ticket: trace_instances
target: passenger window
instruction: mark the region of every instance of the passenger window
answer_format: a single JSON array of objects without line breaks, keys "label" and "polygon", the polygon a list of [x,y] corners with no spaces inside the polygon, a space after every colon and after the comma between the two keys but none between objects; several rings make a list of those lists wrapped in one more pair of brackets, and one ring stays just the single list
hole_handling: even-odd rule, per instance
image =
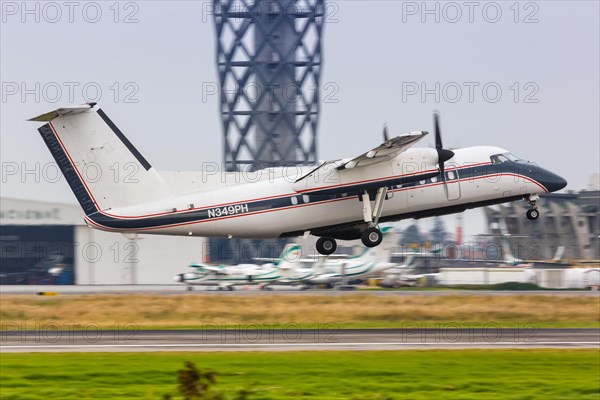
[{"label": "passenger window", "polygon": [[297,197],[293,196],[292,198],[291,196],[291,201],[292,205],[296,205],[298,204],[298,200]]},{"label": "passenger window", "polygon": [[451,180],[455,179],[455,175],[454,171],[449,171],[447,174],[448,179]]}]

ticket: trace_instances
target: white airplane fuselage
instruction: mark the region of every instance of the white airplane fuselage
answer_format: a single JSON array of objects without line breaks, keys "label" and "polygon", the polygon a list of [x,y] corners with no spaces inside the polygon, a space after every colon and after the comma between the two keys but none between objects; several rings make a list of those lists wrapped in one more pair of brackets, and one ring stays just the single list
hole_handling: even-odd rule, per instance
[{"label": "white airplane fuselage", "polygon": [[307,280],[307,283],[316,285],[325,284],[334,284],[346,280],[350,281],[358,279],[364,279],[375,276],[388,269],[398,265],[394,263],[384,262],[343,262],[323,266],[322,272]]},{"label": "white airplane fuselage", "polygon": [[272,266],[266,266],[242,265],[236,266],[224,267],[219,273],[208,271],[201,272],[197,271],[180,274],[175,277],[175,281],[184,283],[188,285],[213,286],[217,286],[226,287],[238,285],[254,285],[258,284],[273,283],[282,277],[278,270]]},{"label": "white airplane fuselage", "polygon": [[[353,170],[327,172],[330,176],[320,176],[317,181],[301,189],[294,181],[314,167],[258,171],[254,173],[261,180],[222,187],[132,207],[102,211],[86,218],[89,225],[102,230],[153,234],[258,238],[272,238],[296,232],[300,234],[317,228],[362,221],[363,207],[358,195],[321,194],[324,187],[347,186],[352,193],[354,184],[370,179],[381,180],[390,177],[415,174],[406,170],[416,167],[419,174],[436,172],[435,162],[427,162],[433,149],[416,148],[408,150],[389,162]],[[422,180],[414,184],[392,186],[384,203],[382,220],[396,220],[429,214],[436,215],[440,209],[447,209],[447,213],[456,212],[488,203],[500,203],[536,194],[546,194],[549,190],[531,174],[540,167],[524,163],[513,163],[514,170],[504,170],[490,161],[490,155],[507,152],[503,149],[487,146],[456,149],[452,161],[446,163],[447,180],[445,184],[435,177]]]}]

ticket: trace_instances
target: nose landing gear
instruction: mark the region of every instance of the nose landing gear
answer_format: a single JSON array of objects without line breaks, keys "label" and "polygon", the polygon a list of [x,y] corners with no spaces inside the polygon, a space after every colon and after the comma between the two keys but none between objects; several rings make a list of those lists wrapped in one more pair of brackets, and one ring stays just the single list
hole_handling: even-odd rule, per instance
[{"label": "nose landing gear", "polygon": [[534,220],[538,219],[539,215],[539,211],[538,211],[536,203],[540,196],[536,195],[532,195],[527,198],[527,200],[531,207],[526,213],[526,216],[528,220]]},{"label": "nose landing gear", "polygon": [[526,217],[530,220],[534,220],[538,219],[539,215],[539,210],[538,212],[537,208],[531,208],[533,209],[529,209],[526,213]]}]

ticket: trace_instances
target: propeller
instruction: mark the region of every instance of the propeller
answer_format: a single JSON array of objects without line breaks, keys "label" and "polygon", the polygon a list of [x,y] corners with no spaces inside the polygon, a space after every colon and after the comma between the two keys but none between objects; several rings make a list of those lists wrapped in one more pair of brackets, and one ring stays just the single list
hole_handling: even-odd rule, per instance
[{"label": "propeller", "polygon": [[389,140],[387,124],[388,123],[384,124],[383,131],[384,142],[387,142]]},{"label": "propeller", "polygon": [[450,150],[443,148],[441,133],[439,112],[435,111],[433,115],[434,117],[435,146],[438,156],[438,163],[440,171],[441,176],[441,180],[445,182],[446,180],[445,172],[444,163],[449,160],[454,156],[454,152]]}]

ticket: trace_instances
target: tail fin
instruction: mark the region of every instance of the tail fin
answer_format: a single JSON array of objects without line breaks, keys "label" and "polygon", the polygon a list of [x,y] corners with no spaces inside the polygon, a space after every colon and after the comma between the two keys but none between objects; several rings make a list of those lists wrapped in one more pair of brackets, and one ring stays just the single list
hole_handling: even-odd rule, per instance
[{"label": "tail fin", "polygon": [[508,239],[509,235],[505,234],[502,239],[503,247],[502,245],[503,257],[503,262],[508,265],[515,265],[520,264],[523,260],[520,259],[514,256],[512,252],[510,243]]},{"label": "tail fin", "polygon": [[170,197],[169,189],[162,178],[101,109],[94,109],[95,102],[85,105],[58,109],[30,119],[30,121],[48,122],[38,130],[70,186],[86,215],[99,211],[157,201]]},{"label": "tail fin", "polygon": [[383,227],[381,229],[383,236],[382,242],[377,246],[372,248],[368,248],[360,255],[355,258],[355,260],[359,260],[367,262],[371,262],[375,261],[380,262],[389,262],[393,251],[397,247],[399,236],[394,227]]},{"label": "tail fin", "polygon": [[563,258],[565,253],[565,246],[561,246],[558,246],[554,257],[553,260],[554,261],[562,261]]},{"label": "tail fin", "polygon": [[301,258],[302,249],[301,246],[295,243],[290,243],[285,246],[278,261],[274,264],[281,270],[288,270],[293,269],[297,267]]}]

